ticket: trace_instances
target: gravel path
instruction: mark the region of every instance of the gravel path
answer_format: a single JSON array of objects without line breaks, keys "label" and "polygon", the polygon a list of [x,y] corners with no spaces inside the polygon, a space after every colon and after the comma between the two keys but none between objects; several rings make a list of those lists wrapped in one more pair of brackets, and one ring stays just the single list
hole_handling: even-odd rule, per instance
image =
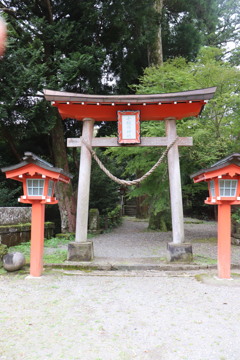
[{"label": "gravel path", "polygon": [[216,285],[206,285],[185,274],[174,275],[146,272],[135,274],[124,273],[109,276],[104,273],[100,276],[63,274],[50,272],[41,279],[26,279],[21,275],[0,276],[0,360],[60,360],[182,360],[240,360],[239,340],[240,336],[240,306],[239,294],[240,288],[228,287],[220,283]]},{"label": "gravel path", "polygon": [[[199,282],[195,277],[198,271],[186,273],[180,272],[139,271],[125,272],[121,271],[84,273],[80,271],[63,271],[51,270],[45,272],[42,278],[29,279],[23,274],[10,274],[0,276],[0,360],[165,360],[240,360],[239,340],[240,336],[240,280],[212,281],[214,272],[208,272],[210,281],[207,283]],[[146,232],[146,222],[125,222],[122,227],[109,234],[100,235],[94,239],[95,252],[100,256],[107,243],[108,255],[121,256],[125,253],[129,256],[154,256],[153,249],[164,251],[166,242],[170,241],[170,233]],[[199,239],[216,236],[216,224],[186,224],[186,238],[198,246],[197,251],[206,252],[209,257],[209,251],[216,252],[212,243],[198,242]],[[239,250],[234,248],[234,254]]]},{"label": "gravel path", "polygon": [[[96,258],[121,258],[125,259],[138,258],[167,258],[167,243],[172,241],[172,232],[167,232],[147,231],[148,222],[144,221],[139,221],[129,218],[124,220],[122,225],[109,233],[102,234],[93,238],[94,248],[94,254]],[[185,228],[185,241],[193,244],[193,254],[200,257],[213,259],[217,260],[217,243],[215,239],[217,238],[217,226],[216,222],[209,222],[197,223],[192,219],[185,219],[184,230]],[[232,246],[232,264],[240,265],[240,246]]]}]

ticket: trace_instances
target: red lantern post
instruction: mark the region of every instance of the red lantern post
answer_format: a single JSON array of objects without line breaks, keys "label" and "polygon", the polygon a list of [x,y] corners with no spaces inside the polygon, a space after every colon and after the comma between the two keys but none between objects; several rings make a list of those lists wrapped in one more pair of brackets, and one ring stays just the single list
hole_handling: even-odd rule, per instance
[{"label": "red lantern post", "polygon": [[221,279],[230,279],[231,275],[231,205],[240,205],[240,154],[235,153],[219,161],[207,169],[203,169],[191,176],[195,183],[203,181],[208,182],[209,192],[209,196],[205,201],[206,204],[214,205],[218,205],[218,277]]},{"label": "red lantern post", "polygon": [[22,163],[0,169],[6,173],[6,177],[12,179],[22,182],[23,186],[23,195],[19,198],[19,202],[32,205],[31,241],[30,260],[30,276],[37,277],[41,276],[43,268],[44,233],[45,204],[57,204],[57,200],[54,196],[54,190],[56,182],[60,181],[68,184],[72,176],[64,172],[63,169],[57,168],[30,152],[26,152],[24,157]]}]

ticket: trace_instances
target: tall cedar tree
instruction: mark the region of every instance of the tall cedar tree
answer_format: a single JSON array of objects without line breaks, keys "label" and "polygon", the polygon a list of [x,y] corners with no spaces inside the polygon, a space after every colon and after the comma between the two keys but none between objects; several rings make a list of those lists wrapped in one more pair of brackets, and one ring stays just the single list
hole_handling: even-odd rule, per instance
[{"label": "tall cedar tree", "polygon": [[[117,91],[125,92],[129,83],[134,83],[148,63],[146,46],[151,43],[158,26],[157,18],[152,5],[153,1],[147,3],[143,0],[122,1],[118,2],[93,0],[72,2],[67,0],[51,1],[6,0],[0,2],[0,7],[3,12],[8,24],[8,49],[1,62],[0,75],[0,82],[1,104],[0,115],[1,139],[8,147],[15,159],[19,161],[24,151],[31,150],[53,161],[55,165],[69,171],[68,156],[64,138],[66,128],[59,116],[41,96],[36,96],[43,88],[88,93],[108,93],[113,90],[109,85],[110,75],[115,78]],[[62,231],[74,231],[75,221],[75,203],[74,190],[71,183],[69,186],[59,185],[58,191],[59,203],[62,225]],[[76,133],[79,137],[79,128]]]}]

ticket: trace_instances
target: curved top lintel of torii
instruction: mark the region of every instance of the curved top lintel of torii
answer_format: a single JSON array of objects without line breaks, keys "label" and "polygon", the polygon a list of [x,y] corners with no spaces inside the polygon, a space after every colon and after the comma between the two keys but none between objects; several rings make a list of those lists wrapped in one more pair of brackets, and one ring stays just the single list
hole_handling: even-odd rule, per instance
[{"label": "curved top lintel of torii", "polygon": [[162,94],[130,95],[100,95],[82,94],[44,89],[44,96],[47,101],[51,101],[52,105],[58,108],[59,112],[63,119],[70,118],[74,118],[78,120],[82,120],[87,117],[99,121],[117,121],[117,111],[140,111],[140,121],[155,120],[164,120],[168,118],[173,118],[179,120],[185,117],[197,116],[202,112],[204,105],[215,95],[216,87],[194,90]]}]

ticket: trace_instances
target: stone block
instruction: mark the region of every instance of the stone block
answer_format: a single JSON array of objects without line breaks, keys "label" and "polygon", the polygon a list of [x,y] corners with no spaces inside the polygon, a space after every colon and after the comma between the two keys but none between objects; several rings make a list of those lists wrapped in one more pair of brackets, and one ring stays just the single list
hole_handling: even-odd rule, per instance
[{"label": "stone block", "polygon": [[240,238],[236,237],[234,233],[231,238],[231,244],[234,245],[240,246]]},{"label": "stone block", "polygon": [[70,242],[68,245],[68,255],[67,260],[70,261],[92,261],[93,259],[93,243],[91,242]]},{"label": "stone block", "polygon": [[12,252],[14,253],[9,253],[3,256],[3,265],[4,269],[10,272],[20,270],[25,264],[25,257],[22,253],[18,252]]},{"label": "stone block", "polygon": [[30,223],[31,221],[31,207],[0,207],[0,225],[8,225],[24,223]]},{"label": "stone block", "polygon": [[98,233],[100,230],[100,223],[99,210],[97,209],[90,209],[89,214],[89,221],[88,228],[90,233]]},{"label": "stone block", "polygon": [[192,248],[192,244],[186,243],[184,243],[176,244],[172,242],[173,243],[168,243],[167,247],[168,251],[168,261],[173,262],[191,262],[193,259]]},{"label": "stone block", "polygon": [[[31,237],[31,224],[19,224],[15,225],[0,225],[0,243],[3,244],[7,245],[8,247],[15,246],[21,243],[25,242],[29,242]],[[50,222],[46,222],[48,223],[45,223],[45,238],[49,238],[53,237],[54,233],[54,227],[55,229],[54,223]]]}]

